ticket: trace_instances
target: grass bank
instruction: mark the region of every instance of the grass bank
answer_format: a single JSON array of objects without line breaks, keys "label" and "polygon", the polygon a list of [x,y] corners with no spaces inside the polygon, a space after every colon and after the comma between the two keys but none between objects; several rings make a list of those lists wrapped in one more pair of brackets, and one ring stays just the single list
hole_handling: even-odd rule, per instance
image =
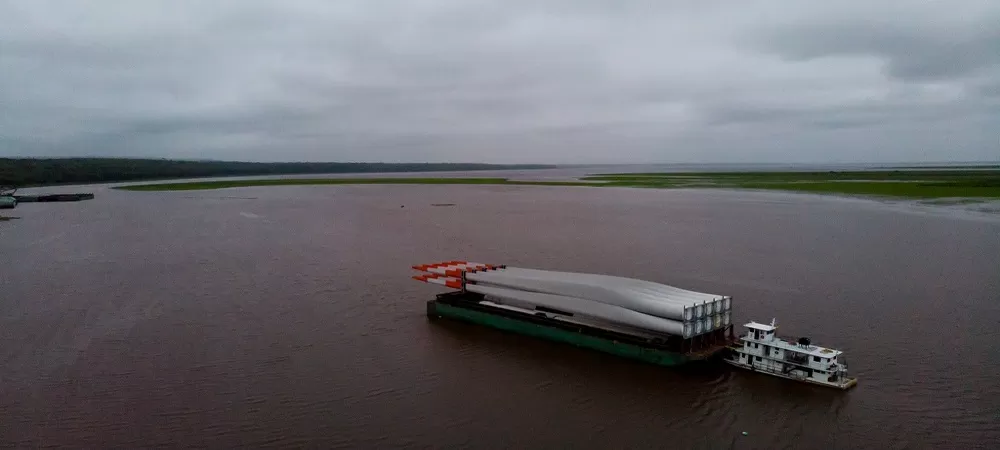
[{"label": "grass bank", "polygon": [[892,170],[887,171],[811,172],[751,172],[603,174],[586,177],[581,181],[514,181],[503,178],[322,178],[225,180],[133,185],[121,186],[116,189],[139,191],[166,191],[215,189],[260,186],[379,184],[493,185],[574,186],[656,188],[707,188],[758,189],[816,193],[920,199],[962,198],[975,199],[1000,198],[1000,170]]},{"label": "grass bank", "polygon": [[584,180],[603,182],[607,185],[658,188],[715,188],[760,189],[816,193],[923,199],[950,198],[1000,198],[1000,170],[894,170],[888,171],[808,172],[684,173],[607,174],[588,177]]}]

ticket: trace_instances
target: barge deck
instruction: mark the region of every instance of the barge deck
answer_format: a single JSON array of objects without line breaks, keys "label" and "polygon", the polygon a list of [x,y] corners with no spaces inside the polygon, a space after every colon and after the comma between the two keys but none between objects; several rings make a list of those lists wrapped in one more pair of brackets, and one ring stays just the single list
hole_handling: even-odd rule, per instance
[{"label": "barge deck", "polygon": [[437,295],[436,299],[427,302],[427,315],[432,318],[447,318],[486,326],[505,331],[589,349],[661,366],[679,366],[691,362],[707,360],[723,352],[735,342],[732,326],[690,338],[683,338],[678,336],[626,331],[603,323],[589,323],[577,318],[568,319],[543,311],[528,311],[485,302],[484,296],[467,292],[451,292]]}]

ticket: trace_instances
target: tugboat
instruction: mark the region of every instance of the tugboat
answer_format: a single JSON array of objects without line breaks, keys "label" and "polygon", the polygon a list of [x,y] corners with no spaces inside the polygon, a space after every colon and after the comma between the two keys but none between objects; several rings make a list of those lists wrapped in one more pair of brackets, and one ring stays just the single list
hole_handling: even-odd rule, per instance
[{"label": "tugboat", "polygon": [[732,352],[724,359],[728,364],[753,371],[788,379],[845,390],[855,386],[857,382],[856,378],[848,376],[846,359],[841,351],[812,345],[810,339],[805,337],[799,339],[793,343],[779,338],[774,334],[777,327],[773,319],[770,325],[753,322],[743,325],[749,330],[747,334],[739,338],[734,346],[729,347]]}]

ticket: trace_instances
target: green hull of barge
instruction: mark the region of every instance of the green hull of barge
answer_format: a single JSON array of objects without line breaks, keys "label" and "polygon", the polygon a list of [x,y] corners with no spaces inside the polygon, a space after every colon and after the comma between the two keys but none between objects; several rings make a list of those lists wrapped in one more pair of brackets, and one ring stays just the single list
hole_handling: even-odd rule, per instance
[{"label": "green hull of barge", "polygon": [[[572,345],[657,365],[671,367],[678,366],[691,362],[706,359],[719,351],[712,351],[688,354],[657,348],[648,347],[601,337],[588,335],[573,331],[546,325],[462,307],[436,301],[429,301],[427,305],[427,313],[430,318],[443,317],[486,326],[505,331]],[[719,346],[720,351],[725,347]]]}]

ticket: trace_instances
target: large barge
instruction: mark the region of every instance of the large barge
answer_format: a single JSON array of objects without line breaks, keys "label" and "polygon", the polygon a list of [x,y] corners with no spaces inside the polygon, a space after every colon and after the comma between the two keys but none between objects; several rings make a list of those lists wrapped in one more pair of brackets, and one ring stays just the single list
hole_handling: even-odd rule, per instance
[{"label": "large barge", "polygon": [[[414,267],[431,273],[414,279],[450,287],[458,291],[439,294],[426,304],[428,317],[451,319],[602,352],[661,366],[676,366],[709,359],[724,352],[735,340],[730,320],[731,298],[694,293],[662,285],[654,286],[647,282],[607,276],[513,268],[505,273],[506,267],[453,261],[444,263]],[[630,308],[656,312],[659,316],[636,311]]]}]

